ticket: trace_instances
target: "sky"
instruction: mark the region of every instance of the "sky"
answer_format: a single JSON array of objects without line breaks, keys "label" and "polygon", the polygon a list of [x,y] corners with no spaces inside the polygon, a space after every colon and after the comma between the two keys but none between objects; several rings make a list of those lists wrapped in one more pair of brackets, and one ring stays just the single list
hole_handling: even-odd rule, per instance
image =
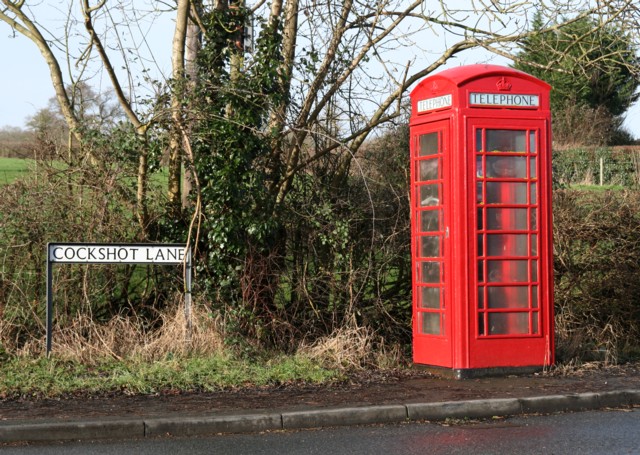
[{"label": "sky", "polygon": [[[5,62],[4,68],[0,72],[0,127],[25,127],[28,118],[32,116],[40,109],[45,108],[54,94],[48,68],[35,45],[26,38],[20,35],[12,36],[11,30],[7,24],[0,22],[0,61]],[[170,73],[170,62],[168,52],[173,34],[173,23],[168,14],[164,20],[154,23],[147,31],[147,42],[158,49],[164,49],[164,52],[155,52],[162,60],[151,65],[153,76],[160,79]],[[637,102],[627,113],[624,125],[635,138],[640,138],[640,102]],[[465,56],[464,63],[475,63],[473,54]],[[478,62],[486,62],[486,56],[478,56]],[[509,63],[497,61],[498,65]]]},{"label": "sky", "polygon": [[0,73],[0,127],[7,126],[13,126],[20,127],[24,126],[26,118],[47,105],[48,99],[52,97],[54,92],[49,75],[47,66],[35,46],[25,38],[19,37],[14,39],[9,37],[9,28],[4,23],[0,23],[0,57],[5,64],[3,69]]},{"label": "sky", "polygon": [[[55,96],[48,66],[34,43],[18,33],[14,34],[8,24],[0,20],[0,61],[4,62],[0,75],[0,128],[5,126],[24,127],[29,118],[41,109],[47,107],[50,99]],[[170,52],[174,28],[173,14],[150,14],[161,3],[156,0],[123,0],[124,4],[136,4],[138,8],[136,14],[147,15],[146,19],[134,22],[142,24],[140,28],[146,28],[137,35],[145,35],[145,41],[137,44],[141,47],[141,54],[151,55],[161,60],[156,62],[147,61],[145,66],[150,69],[150,75],[157,79],[163,80],[171,74]],[[66,12],[60,9],[65,6],[65,2],[49,2],[45,0],[24,3],[28,5],[36,5],[29,9],[47,29],[60,36],[66,23]],[[79,54],[85,47],[71,39],[71,47]],[[65,58],[57,55],[66,81]],[[123,21],[117,17],[118,12],[111,9],[114,21]],[[125,46],[132,46],[132,41],[121,37]],[[96,80],[99,85],[101,80],[93,78],[90,82],[95,89]],[[121,62],[113,62],[116,69],[121,66]],[[109,52],[112,58],[116,54]]]}]

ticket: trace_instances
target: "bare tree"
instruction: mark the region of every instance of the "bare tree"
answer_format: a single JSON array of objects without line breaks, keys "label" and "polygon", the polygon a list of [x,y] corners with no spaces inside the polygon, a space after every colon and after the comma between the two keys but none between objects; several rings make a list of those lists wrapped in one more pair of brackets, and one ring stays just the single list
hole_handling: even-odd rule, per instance
[{"label": "bare tree", "polygon": [[[142,119],[136,111],[136,98],[123,86],[123,81],[131,88],[134,76],[132,73],[119,74],[113,62],[124,54],[135,55],[131,48],[123,48],[116,35],[114,42],[103,42],[110,27],[126,26],[122,17],[126,2],[120,2],[116,8],[122,8],[117,16],[115,6],[107,6],[104,0],[93,5],[87,0],[78,1],[75,11],[73,2],[69,4],[66,10],[61,8],[57,10],[64,24],[62,31],[56,33],[38,17],[40,4],[32,5],[23,0],[17,1],[3,0],[0,12],[0,19],[8,24],[14,32],[25,36],[36,45],[48,66],[60,111],[66,122],[72,135],[80,144],[80,149],[86,153],[94,165],[101,166],[100,157],[96,156],[91,148],[86,146],[87,119],[82,110],[83,103],[77,97],[83,93],[78,87],[87,86],[96,73],[105,74],[110,82],[110,90],[114,93],[121,111],[143,141],[151,123]],[[138,199],[138,217],[143,233],[148,223],[146,197],[148,174],[148,159],[146,147],[142,147],[139,156],[137,201]],[[96,16],[100,17],[102,33],[96,27]],[[124,67],[130,68],[126,57]],[[78,23],[84,25],[84,30],[77,27]],[[103,115],[107,106],[101,105]],[[120,18],[123,22],[116,22],[115,16]],[[115,48],[115,55],[109,53]],[[78,46],[82,49],[78,54]]]},{"label": "bare tree", "polygon": [[[489,52],[480,59],[487,60],[487,54],[516,59],[517,44],[531,33],[529,23],[533,11],[544,9],[551,25],[535,32],[548,32],[572,21],[551,20],[562,16],[577,20],[586,16],[597,17],[599,26],[614,23],[637,42],[639,8],[633,0],[477,0],[465,1],[381,0],[374,2],[355,0],[274,0],[269,4],[261,0],[248,7],[264,33],[282,33],[279,76],[287,96],[271,108],[268,132],[271,142],[273,163],[277,163],[271,188],[279,204],[290,191],[293,177],[312,163],[326,156],[334,156],[339,162],[337,177],[346,174],[359,147],[375,129],[399,116],[401,98],[416,81],[447,64],[478,61],[467,52],[480,49]],[[1,0],[0,19],[37,46],[47,64],[61,111],[73,135],[82,143],[83,122],[74,110],[72,96],[67,88],[80,81],[90,82],[92,75],[105,74],[125,116],[140,138],[144,139],[159,112],[143,109],[133,90],[134,86],[148,83],[148,93],[158,95],[151,83],[143,79],[135,80],[134,60],[152,61],[153,56],[142,56],[140,44],[127,45],[121,36],[130,36],[130,29],[143,30],[140,3],[122,0],[115,2],[79,0],[57,10],[66,20],[64,30],[54,33],[48,24],[39,20],[38,5],[27,0]],[[218,0],[211,5],[189,0],[179,0],[175,7],[161,13],[174,15],[176,28],[171,48],[174,88],[184,86],[187,36],[194,36],[196,24],[206,36],[201,16],[211,9],[242,7],[242,2]],[[180,166],[189,137],[186,110],[179,90],[172,99],[169,116],[176,125],[171,147],[169,197],[174,204],[180,200]],[[149,160],[144,146],[139,153],[138,188],[138,216],[143,229],[149,221],[146,205]],[[233,51],[238,56],[232,64],[235,72],[256,62],[237,46]],[[329,136],[311,151],[306,145],[319,131]],[[330,131],[315,127],[330,115],[335,128]],[[77,53],[78,43],[82,43],[83,50]]]},{"label": "bare tree", "polygon": [[[145,0],[68,0],[67,4],[51,6],[40,0],[0,0],[0,21],[33,42],[48,65],[60,110],[82,154],[100,173],[110,171],[90,142],[97,133],[77,104],[82,85],[108,85],[117,100],[137,155],[136,211],[142,239],[149,234],[152,221],[147,193],[156,137],[168,138],[168,201],[172,211],[162,214],[171,226],[184,213],[193,213],[191,228],[200,223],[208,230],[205,242],[192,242],[207,250],[201,257],[212,299],[231,310],[225,314],[260,337],[263,328],[294,334],[311,322],[319,333],[368,313],[389,315],[397,297],[379,304],[368,297],[384,288],[394,293],[404,288],[411,269],[406,263],[407,206],[402,188],[406,174],[400,153],[407,144],[398,139],[395,146],[382,143],[387,155],[362,145],[384,125],[403,122],[403,98],[419,79],[447,65],[488,62],[493,57],[517,61],[520,42],[537,34],[552,32],[589,16],[595,30],[584,30],[584,38],[612,24],[638,45],[640,9],[636,0],[331,0],[255,0],[250,5],[238,0],[155,2],[151,11],[143,11]],[[157,62],[145,37],[153,30],[155,17],[175,21],[173,38],[160,52],[170,58],[171,76],[147,72]],[[204,155],[200,175],[194,171],[191,177],[197,200],[186,212],[181,205],[181,174]],[[242,46],[245,25],[232,16],[252,19],[259,37],[255,54]],[[393,183],[353,185],[355,171],[374,180],[386,171],[384,162],[394,165]],[[224,74],[209,81],[222,83],[201,92],[208,96],[195,99],[191,84],[208,73]],[[374,197],[388,198],[391,188],[395,202],[374,213]],[[534,31],[531,26],[534,11],[540,10],[548,21]],[[199,56],[212,67],[194,65],[201,35],[204,49]],[[221,57],[206,55],[206,45],[214,42]],[[202,131],[212,124],[222,132],[208,136]],[[378,217],[388,217],[385,229],[377,229]],[[101,208],[106,217],[110,204],[106,197]],[[227,154],[237,161],[225,169]],[[247,136],[248,147],[235,155]],[[399,127],[395,133],[399,138],[407,132]],[[365,312],[357,305],[367,299]],[[201,204],[201,193],[210,199]],[[381,167],[371,169],[375,159]],[[245,117],[236,114],[244,107]]]}]

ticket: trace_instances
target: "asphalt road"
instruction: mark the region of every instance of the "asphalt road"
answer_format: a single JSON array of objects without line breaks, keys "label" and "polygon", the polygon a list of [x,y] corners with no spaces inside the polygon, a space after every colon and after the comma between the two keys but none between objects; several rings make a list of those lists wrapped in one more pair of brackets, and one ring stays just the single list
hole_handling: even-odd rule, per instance
[{"label": "asphalt road", "polygon": [[340,427],[299,431],[280,431],[256,434],[217,435],[210,437],[140,439],[128,441],[71,442],[55,444],[38,444],[18,446],[0,446],[1,455],[58,454],[62,455],[109,454],[169,455],[182,454],[333,454],[350,454],[359,453],[389,455],[394,454],[569,454],[640,454],[640,408],[623,411],[596,411],[475,421],[451,421],[443,423],[418,423]]}]

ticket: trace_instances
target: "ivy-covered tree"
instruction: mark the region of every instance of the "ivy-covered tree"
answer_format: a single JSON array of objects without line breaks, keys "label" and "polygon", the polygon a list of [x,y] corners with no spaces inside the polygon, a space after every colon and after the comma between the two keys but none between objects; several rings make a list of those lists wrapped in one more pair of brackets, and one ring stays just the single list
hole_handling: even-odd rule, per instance
[{"label": "ivy-covered tree", "polygon": [[[551,105],[555,121],[555,137],[563,141],[578,143],[582,141],[610,143],[619,135],[624,114],[640,95],[636,90],[640,82],[640,60],[637,47],[631,36],[620,29],[613,23],[601,24],[595,16],[564,20],[556,23],[546,21],[541,11],[537,11],[533,17],[531,34],[521,40],[522,51],[518,54],[514,67],[540,78],[552,85]],[[584,129],[591,129],[589,134]]]}]

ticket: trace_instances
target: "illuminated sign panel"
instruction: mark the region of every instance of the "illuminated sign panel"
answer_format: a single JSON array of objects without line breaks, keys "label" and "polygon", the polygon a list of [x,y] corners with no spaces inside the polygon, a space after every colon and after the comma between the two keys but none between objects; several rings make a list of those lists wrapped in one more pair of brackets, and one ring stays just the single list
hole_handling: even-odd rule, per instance
[{"label": "illuminated sign panel", "polygon": [[417,102],[417,109],[419,113],[442,108],[448,107],[452,106],[452,94],[448,94],[442,96],[421,100]]},{"label": "illuminated sign panel", "polygon": [[475,93],[471,92],[469,96],[469,105],[488,106],[513,107],[539,107],[540,103],[539,95],[525,94],[497,93]]}]

